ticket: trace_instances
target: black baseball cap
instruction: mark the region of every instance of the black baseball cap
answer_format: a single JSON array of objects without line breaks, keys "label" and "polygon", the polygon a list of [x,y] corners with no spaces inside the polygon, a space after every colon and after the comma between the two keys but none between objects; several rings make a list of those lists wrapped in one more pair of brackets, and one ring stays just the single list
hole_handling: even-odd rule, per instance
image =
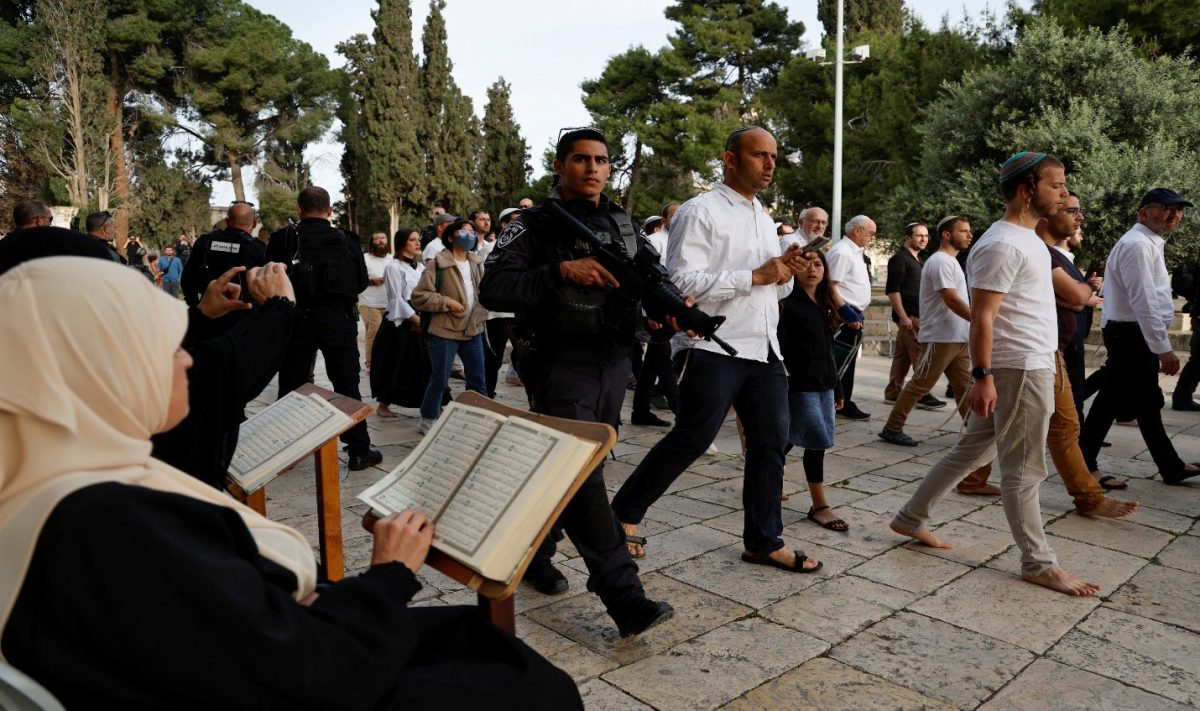
[{"label": "black baseball cap", "polygon": [[1139,205],[1139,209],[1148,205],[1155,204],[1166,206],[1179,205],[1185,207],[1194,207],[1193,203],[1185,199],[1175,191],[1166,188],[1156,187],[1146,192],[1143,196]]}]

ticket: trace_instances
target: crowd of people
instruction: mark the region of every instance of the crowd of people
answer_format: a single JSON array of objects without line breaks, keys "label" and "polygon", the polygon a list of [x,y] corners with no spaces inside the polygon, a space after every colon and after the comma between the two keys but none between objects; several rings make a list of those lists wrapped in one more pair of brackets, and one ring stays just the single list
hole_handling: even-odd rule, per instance
[{"label": "crowd of people", "polygon": [[[0,241],[0,302],[11,316],[0,323],[6,371],[0,380],[0,536],[15,543],[0,560],[0,654],[69,703],[107,699],[167,706],[183,687],[213,703],[386,708],[460,701],[512,707],[580,708],[569,677],[467,608],[408,608],[436,526],[420,512],[395,513],[376,524],[371,566],[355,579],[325,584],[303,536],[236,503],[221,491],[248,402],[278,376],[278,397],[312,380],[318,350],[334,391],[357,400],[364,363],[379,418],[396,418],[393,406],[417,409],[416,428],[427,433],[447,401],[456,372],[468,389],[494,397],[506,356],[533,412],[619,427],[627,389],[634,381],[632,424],[669,428],[609,500],[602,464],[589,474],[534,555],[525,577],[543,595],[561,594],[570,584],[551,559],[567,535],[587,568],[587,589],[598,596],[622,637],[639,634],[676,614],[670,602],[648,598],[634,560],[654,553],[639,529],[653,503],[709,448],[732,412],[743,438],[743,562],[801,574],[817,573],[824,563],[783,540],[784,459],[801,447],[812,523],[837,532],[854,526],[832,508],[822,482],[838,423],[871,419],[854,401],[855,365],[873,289],[865,255],[879,228],[866,214],[850,218],[843,239],[824,251],[829,215],[817,206],[779,224],[757,197],[773,181],[778,145],[767,129],[747,126],[728,135],[722,156],[723,176],[711,190],[637,223],[604,193],[611,171],[607,138],[594,128],[564,130],[554,150],[555,187],[545,199],[459,217],[438,206],[429,226],[359,237],[333,225],[329,192],[310,186],[297,195],[298,221],[260,241],[253,205],[234,203],[221,229],[154,255],[132,237],[117,251],[111,213],[88,215],[87,234],[52,227],[41,202],[18,203],[12,232]],[[944,374],[965,429],[896,514],[890,530],[931,547],[953,546],[930,528],[936,506],[948,492],[999,497],[1020,554],[1022,579],[1069,595],[1095,595],[1101,588],[1061,567],[1043,529],[1039,498],[1047,448],[1079,515],[1120,518],[1138,507],[1108,494],[1131,483],[1099,468],[1098,455],[1113,420],[1136,420],[1164,483],[1181,485],[1200,471],[1180,458],[1162,424],[1159,376],[1180,370],[1167,332],[1175,315],[1162,247],[1191,203],[1170,189],[1150,188],[1136,207],[1136,222],[1111,251],[1105,275],[1074,267],[1085,212],[1060,160],[1024,150],[1001,165],[996,180],[1006,211],[977,237],[962,214],[908,225],[884,285],[898,334],[884,400],[892,406],[878,438],[897,447],[916,446],[905,427],[911,409],[946,407],[931,391]],[[1108,359],[1089,412],[1082,343],[1099,304]],[[382,463],[364,422],[342,434],[351,471]],[[218,654],[234,669],[252,666],[261,672],[220,686],[202,680]],[[185,650],[162,656],[158,628],[186,641]],[[152,311],[155,329],[125,317],[135,307]],[[651,411],[659,390],[672,417],[670,422]],[[1175,409],[1200,409],[1177,391]]]}]

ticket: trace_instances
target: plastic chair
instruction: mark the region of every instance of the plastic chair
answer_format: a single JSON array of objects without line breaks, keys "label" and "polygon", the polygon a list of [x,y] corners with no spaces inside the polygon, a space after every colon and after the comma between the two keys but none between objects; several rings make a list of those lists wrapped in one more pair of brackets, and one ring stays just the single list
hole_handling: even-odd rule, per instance
[{"label": "plastic chair", "polygon": [[0,661],[0,709],[7,711],[66,711],[61,703],[49,692],[37,682],[4,661]]}]

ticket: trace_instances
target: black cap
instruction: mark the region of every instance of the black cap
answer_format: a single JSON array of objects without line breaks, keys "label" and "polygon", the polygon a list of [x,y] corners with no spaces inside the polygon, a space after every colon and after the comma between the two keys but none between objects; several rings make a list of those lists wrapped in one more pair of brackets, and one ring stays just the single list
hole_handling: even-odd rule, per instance
[{"label": "black cap", "polygon": [[1166,188],[1156,187],[1146,192],[1142,198],[1139,205],[1139,209],[1148,205],[1155,204],[1166,206],[1179,205],[1185,207],[1194,207],[1193,203],[1185,199],[1176,192]]}]

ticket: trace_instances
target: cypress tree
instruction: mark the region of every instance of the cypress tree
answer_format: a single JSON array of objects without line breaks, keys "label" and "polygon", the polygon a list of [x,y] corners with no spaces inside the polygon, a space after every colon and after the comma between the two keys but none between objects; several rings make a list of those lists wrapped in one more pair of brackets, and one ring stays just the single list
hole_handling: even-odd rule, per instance
[{"label": "cypress tree", "polygon": [[371,163],[366,177],[367,196],[389,212],[389,235],[399,228],[401,217],[410,222],[422,213],[426,190],[424,157],[418,146],[417,120],[420,116],[420,107],[413,104],[418,98],[417,62],[413,52],[411,10],[409,0],[379,0],[379,8],[372,13],[376,26],[374,32],[374,51],[365,73],[363,158]]},{"label": "cypress tree", "polygon": [[452,64],[448,55],[446,26],[444,16],[445,0],[432,0],[422,35],[423,61],[420,80],[423,116],[418,129],[419,146],[425,151],[426,185],[426,208],[440,205],[451,211],[464,211],[470,209],[475,198],[471,186],[474,182],[478,129],[474,121],[472,101],[461,93],[452,76]]},{"label": "cypress tree", "polygon": [[520,128],[515,120],[511,103],[511,86],[501,77],[488,90],[488,102],[485,108],[482,124],[482,145],[479,170],[479,194],[483,206],[497,213],[505,207],[510,206],[517,192],[524,189],[529,175],[529,148],[520,134]]}]

